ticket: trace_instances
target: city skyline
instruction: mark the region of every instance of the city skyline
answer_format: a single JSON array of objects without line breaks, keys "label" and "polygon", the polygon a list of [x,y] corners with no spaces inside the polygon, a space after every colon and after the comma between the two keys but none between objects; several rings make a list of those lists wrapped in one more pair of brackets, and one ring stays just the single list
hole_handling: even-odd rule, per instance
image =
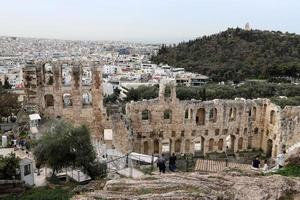
[{"label": "city skyline", "polygon": [[75,40],[111,40],[150,43],[174,43],[199,37],[204,35],[216,33],[225,30],[229,27],[243,27],[248,21],[253,29],[282,31],[283,32],[300,33],[300,28],[299,23],[300,15],[297,11],[300,6],[300,3],[295,0],[281,1],[276,1],[266,0],[262,2],[258,0],[243,2],[236,0],[228,0],[224,1],[218,0],[189,0],[183,1],[167,0],[163,1],[155,0],[151,1],[137,0],[123,0],[103,1],[89,0],[85,1],[73,0],[57,1],[59,0],[47,1],[28,0],[26,1],[16,0],[6,1],[1,3],[2,11],[0,14],[0,22],[1,26],[0,33],[1,36],[10,36]]}]

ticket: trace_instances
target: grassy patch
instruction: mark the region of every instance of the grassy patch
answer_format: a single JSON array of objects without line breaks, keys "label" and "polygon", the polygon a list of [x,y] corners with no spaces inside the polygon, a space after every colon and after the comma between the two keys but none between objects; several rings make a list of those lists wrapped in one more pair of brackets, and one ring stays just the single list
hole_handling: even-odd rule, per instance
[{"label": "grassy patch", "polygon": [[48,187],[37,187],[39,188],[34,188],[27,190],[24,194],[20,195],[11,195],[4,198],[3,200],[21,200],[19,199],[26,200],[69,200],[72,196],[72,188],[70,187],[59,187],[52,189]]},{"label": "grassy patch", "polygon": [[273,174],[279,174],[283,176],[289,176],[296,177],[300,177],[300,166],[294,165],[289,165],[285,167],[280,169],[276,172]]}]

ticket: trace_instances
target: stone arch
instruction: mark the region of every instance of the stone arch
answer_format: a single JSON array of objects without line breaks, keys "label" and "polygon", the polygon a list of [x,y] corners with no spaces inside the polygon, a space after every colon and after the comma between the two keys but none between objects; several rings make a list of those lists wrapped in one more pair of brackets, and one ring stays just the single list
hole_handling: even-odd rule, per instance
[{"label": "stone arch", "polygon": [[165,139],[161,142],[162,144],[162,152],[165,153],[170,153],[171,147],[171,143],[170,139]]},{"label": "stone arch", "polygon": [[44,81],[46,85],[53,85],[54,81],[54,75],[53,66],[49,63],[45,63],[43,67],[44,75]]},{"label": "stone arch", "polygon": [[205,125],[205,110],[204,108],[200,108],[197,110],[196,119],[196,124],[199,125]]},{"label": "stone arch", "polygon": [[46,94],[44,97],[45,105],[46,109],[48,107],[50,107],[54,106],[54,96],[51,94]]},{"label": "stone arch", "polygon": [[82,105],[84,106],[88,106],[92,105],[92,96],[90,92],[88,91],[84,91],[82,94]]},{"label": "stone arch", "polygon": [[275,123],[275,112],[273,109],[270,113],[270,123],[273,124]]},{"label": "stone arch", "polygon": [[238,140],[238,150],[244,149],[243,148],[243,137],[240,137]]},{"label": "stone arch", "polygon": [[228,135],[226,138],[226,149],[229,151],[234,152],[235,150],[234,146],[235,148],[235,143],[236,137],[233,135]]},{"label": "stone arch", "polygon": [[176,153],[180,153],[181,151],[181,140],[179,139],[175,141],[175,151]]},{"label": "stone arch", "polygon": [[209,115],[209,121],[215,123],[217,120],[217,109],[216,108],[212,108],[211,110],[210,108]]},{"label": "stone arch", "polygon": [[164,98],[170,98],[171,96],[172,89],[170,84],[166,84],[168,85],[165,85],[164,92]]},{"label": "stone arch", "polygon": [[83,86],[90,86],[92,83],[92,71],[91,67],[89,67],[85,66],[81,68],[81,82]]},{"label": "stone arch", "polygon": [[190,108],[189,111],[189,119],[193,119],[194,112],[193,109]]},{"label": "stone arch", "polygon": [[189,153],[190,151],[190,141],[191,140],[187,139],[185,141],[185,153]]},{"label": "stone arch", "polygon": [[144,152],[143,153],[148,155],[149,153],[149,146],[148,141],[144,141],[143,146],[144,150],[143,148]]},{"label": "stone arch", "polygon": [[248,138],[248,143],[247,147],[248,149],[252,149],[253,143],[252,145],[253,139],[252,135],[251,137],[250,135]]},{"label": "stone arch", "polygon": [[146,120],[150,121],[151,117],[151,112],[147,109],[146,109],[142,111],[142,120]]},{"label": "stone arch", "polygon": [[187,108],[185,111],[185,119],[189,119],[189,110]]},{"label": "stone arch", "polygon": [[218,144],[218,150],[221,151],[223,150],[224,143],[223,139],[219,139]]},{"label": "stone arch", "polygon": [[229,115],[229,119],[230,121],[234,121],[236,119],[237,109],[235,108],[230,108]]},{"label": "stone arch", "polygon": [[71,66],[67,64],[62,64],[61,69],[61,79],[63,86],[69,86],[71,85],[72,77],[72,66]]},{"label": "stone arch", "polygon": [[63,105],[64,107],[68,107],[73,106],[72,97],[70,93],[64,93],[63,96]]},{"label": "stone arch", "polygon": [[269,139],[267,141],[267,145],[266,156],[268,157],[272,157],[273,142],[273,140]]},{"label": "stone arch", "polygon": [[209,143],[208,147],[208,151],[211,152],[214,150],[214,139],[212,138],[208,140],[210,141],[207,143]]},{"label": "stone arch", "polygon": [[169,109],[168,109],[164,111],[164,119],[171,120],[172,118],[172,111]]},{"label": "stone arch", "polygon": [[155,139],[153,143],[154,147],[153,145],[153,153],[155,154],[159,154],[159,143],[158,139]]},{"label": "stone arch", "polygon": [[256,107],[254,105],[253,110],[252,118],[255,122],[256,118]]},{"label": "stone arch", "polygon": [[194,139],[194,151],[195,153],[200,152],[204,153],[202,152],[204,152],[205,138],[203,137],[198,137]]}]

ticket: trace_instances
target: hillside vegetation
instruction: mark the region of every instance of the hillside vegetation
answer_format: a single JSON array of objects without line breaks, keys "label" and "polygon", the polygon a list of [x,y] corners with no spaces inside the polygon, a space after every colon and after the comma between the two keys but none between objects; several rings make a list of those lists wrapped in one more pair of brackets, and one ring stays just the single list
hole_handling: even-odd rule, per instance
[{"label": "hillside vegetation", "polygon": [[[269,98],[274,103],[282,107],[283,108],[288,105],[291,106],[296,106],[300,105],[300,85],[292,84],[288,83],[284,83],[256,82],[248,82],[237,86],[225,85],[221,85],[213,83],[205,85],[198,87],[190,87],[178,86],[176,89],[177,97],[181,100],[189,100],[194,99],[201,100],[226,99],[243,98],[247,99],[264,98]],[[158,93],[159,89],[158,86],[141,86],[136,89],[131,89],[127,94],[126,102],[135,101],[139,101],[145,99],[150,99],[158,97]],[[286,96],[282,99],[281,96]]]},{"label": "hillside vegetation", "polygon": [[238,28],[229,28],[228,30],[214,35],[206,36],[185,42],[170,46],[162,45],[157,55],[152,57],[152,61],[158,64],[163,63],[178,67],[183,67],[189,71],[196,72],[210,76],[215,81],[233,80],[238,82],[248,78],[260,78],[274,79],[299,78],[300,76],[300,35],[271,31],[266,31],[254,30],[248,31]]}]

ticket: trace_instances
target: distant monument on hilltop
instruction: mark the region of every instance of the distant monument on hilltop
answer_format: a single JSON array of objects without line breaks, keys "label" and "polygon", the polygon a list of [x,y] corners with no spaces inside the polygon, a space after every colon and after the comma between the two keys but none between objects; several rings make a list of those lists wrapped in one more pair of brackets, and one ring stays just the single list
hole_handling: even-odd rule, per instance
[{"label": "distant monument on hilltop", "polygon": [[248,31],[250,31],[251,30],[249,22],[247,22],[245,26],[245,30]]}]

